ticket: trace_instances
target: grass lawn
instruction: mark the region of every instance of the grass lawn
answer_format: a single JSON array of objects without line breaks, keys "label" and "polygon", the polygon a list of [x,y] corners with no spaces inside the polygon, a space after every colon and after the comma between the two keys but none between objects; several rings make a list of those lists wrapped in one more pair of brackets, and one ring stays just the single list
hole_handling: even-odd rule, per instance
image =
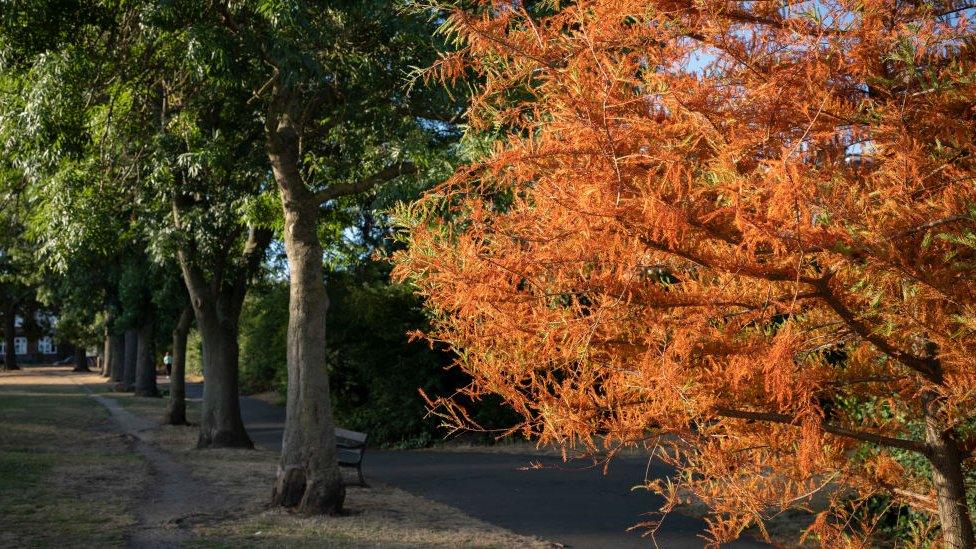
[{"label": "grass lawn", "polygon": [[133,510],[139,488],[148,476],[147,464],[131,449],[129,442],[115,431],[106,411],[68,379],[34,370],[0,373],[0,546],[39,547],[62,546],[67,541],[82,546],[123,546],[125,541],[125,532],[135,524]]}]

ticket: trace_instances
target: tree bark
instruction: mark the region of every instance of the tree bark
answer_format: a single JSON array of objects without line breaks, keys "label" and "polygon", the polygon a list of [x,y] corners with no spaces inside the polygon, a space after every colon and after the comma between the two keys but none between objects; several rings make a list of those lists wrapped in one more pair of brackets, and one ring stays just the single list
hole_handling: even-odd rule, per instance
[{"label": "tree bark", "polygon": [[187,305],[182,312],[179,320],[172,334],[172,367],[170,379],[170,396],[168,406],[163,419],[163,424],[176,425],[187,425],[185,393],[185,375],[186,353],[188,335],[193,319],[193,308]]},{"label": "tree bark", "polygon": [[268,119],[268,153],[279,189],[285,216],[285,244],[290,270],[290,297],[287,360],[288,377],[287,416],[281,455],[271,504],[298,510],[308,514],[337,514],[342,511],[345,491],[337,461],[337,453],[325,356],[326,331],[325,316],[329,304],[323,277],[322,250],[317,233],[319,203],[305,185],[299,174],[297,133],[289,113],[285,110]]},{"label": "tree bark", "polygon": [[122,379],[123,391],[130,392],[134,390],[137,364],[138,334],[136,330],[132,329],[127,329],[124,333],[124,352],[122,364]]},{"label": "tree bark", "polygon": [[104,377],[111,378],[111,371],[109,367],[109,358],[111,351],[111,341],[108,330],[106,327],[104,341],[102,347],[102,351],[98,359],[99,361],[100,374]]},{"label": "tree bark", "polygon": [[103,329],[104,339],[103,347],[100,358],[101,375],[111,380],[113,375],[112,366],[111,355],[113,351],[112,346],[112,335],[111,330],[114,319],[114,315],[111,309],[107,308],[106,313],[105,325]]},{"label": "tree bark", "polygon": [[972,521],[967,502],[964,473],[962,465],[963,457],[954,429],[946,429],[945,413],[942,399],[933,392],[923,395],[923,402],[925,422],[925,439],[930,449],[928,457],[932,467],[932,480],[936,494],[943,541],[947,549],[971,549],[976,546]]},{"label": "tree bark", "polygon": [[122,384],[124,376],[125,346],[124,336],[121,334],[109,334],[109,344],[110,350],[107,359],[107,367],[110,373],[111,381]]},{"label": "tree bark", "polygon": [[136,365],[135,396],[156,398],[160,396],[157,385],[155,355],[154,322],[153,315],[149,311],[138,331],[137,338],[137,358]]},{"label": "tree bark", "polygon": [[73,372],[90,372],[87,362],[86,349],[83,345],[76,345],[74,349],[74,365]]},{"label": "tree bark", "polygon": [[9,304],[4,313],[4,339],[5,343],[4,362],[4,370],[19,370],[17,363],[15,348],[16,326],[16,306],[13,304]]},{"label": "tree bark", "polygon": [[[223,269],[218,269],[209,284],[194,258],[191,249],[181,248],[178,252],[181,267],[201,337],[204,387],[198,448],[238,447],[253,448],[253,444],[244,427],[240,413],[238,379],[239,359],[238,335],[240,315],[248,284],[262,261],[272,235],[268,230],[251,228],[236,274],[231,281],[224,280]],[[174,214],[177,218],[177,207],[174,203]]]},{"label": "tree bark", "polygon": [[243,448],[253,448],[253,444],[244,427],[240,412],[238,381],[238,367],[239,351],[237,337],[238,328],[237,317],[221,322],[217,315],[205,314],[197,318],[202,340],[202,356],[204,379],[204,391],[198,448],[238,447]]}]

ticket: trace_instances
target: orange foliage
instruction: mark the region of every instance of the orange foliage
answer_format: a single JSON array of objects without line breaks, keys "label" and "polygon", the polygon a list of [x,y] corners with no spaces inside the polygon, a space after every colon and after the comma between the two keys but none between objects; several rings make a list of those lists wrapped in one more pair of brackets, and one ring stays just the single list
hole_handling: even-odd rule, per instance
[{"label": "orange foliage", "polygon": [[[446,81],[477,76],[481,84],[467,114],[475,131],[503,134],[490,153],[402,213],[410,225],[410,247],[397,256],[397,275],[414,280],[435,316],[430,339],[446,342],[459,353],[458,365],[475,378],[469,394],[497,393],[525,417],[521,429],[541,442],[604,452],[642,444],[678,467],[677,487],[655,482],[648,487],[670,497],[668,507],[690,493],[713,508],[712,541],[727,541],[778,509],[805,506],[816,492],[828,492],[835,500],[882,493],[941,519],[946,546],[965,544],[969,520],[959,475],[971,466],[976,398],[976,310],[976,234],[974,25],[964,4],[877,0],[786,1],[592,0],[527,11],[522,2],[508,0],[451,13],[447,28],[459,37],[460,50],[433,68]],[[859,544],[851,529],[824,514],[811,530],[823,544]],[[926,474],[903,466],[905,454],[924,455],[956,488],[937,490]],[[442,400],[441,414],[465,424],[464,412]]]}]

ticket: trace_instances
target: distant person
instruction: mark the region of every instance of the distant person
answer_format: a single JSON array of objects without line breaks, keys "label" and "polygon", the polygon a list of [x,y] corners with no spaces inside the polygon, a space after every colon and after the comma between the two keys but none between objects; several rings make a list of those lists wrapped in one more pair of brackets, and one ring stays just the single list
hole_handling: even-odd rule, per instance
[{"label": "distant person", "polygon": [[167,350],[163,358],[164,365],[167,376],[171,376],[172,366],[172,357]]}]

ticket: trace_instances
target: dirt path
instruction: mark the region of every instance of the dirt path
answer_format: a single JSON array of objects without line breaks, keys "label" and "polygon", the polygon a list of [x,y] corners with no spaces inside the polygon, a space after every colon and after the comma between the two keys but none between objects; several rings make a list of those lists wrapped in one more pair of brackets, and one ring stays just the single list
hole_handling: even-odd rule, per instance
[{"label": "dirt path", "polygon": [[[211,516],[223,508],[221,494],[204,480],[192,477],[190,470],[165,451],[147,441],[143,433],[158,427],[156,423],[127,411],[115,399],[93,394],[86,386],[82,385],[92,398],[107,409],[121,432],[131,439],[135,450],[146,459],[150,467],[150,481],[138,511],[139,527],[129,537],[129,546],[139,548],[160,548],[177,546],[191,537],[190,525],[205,516]],[[84,380],[73,379],[76,383],[83,384]]]}]

